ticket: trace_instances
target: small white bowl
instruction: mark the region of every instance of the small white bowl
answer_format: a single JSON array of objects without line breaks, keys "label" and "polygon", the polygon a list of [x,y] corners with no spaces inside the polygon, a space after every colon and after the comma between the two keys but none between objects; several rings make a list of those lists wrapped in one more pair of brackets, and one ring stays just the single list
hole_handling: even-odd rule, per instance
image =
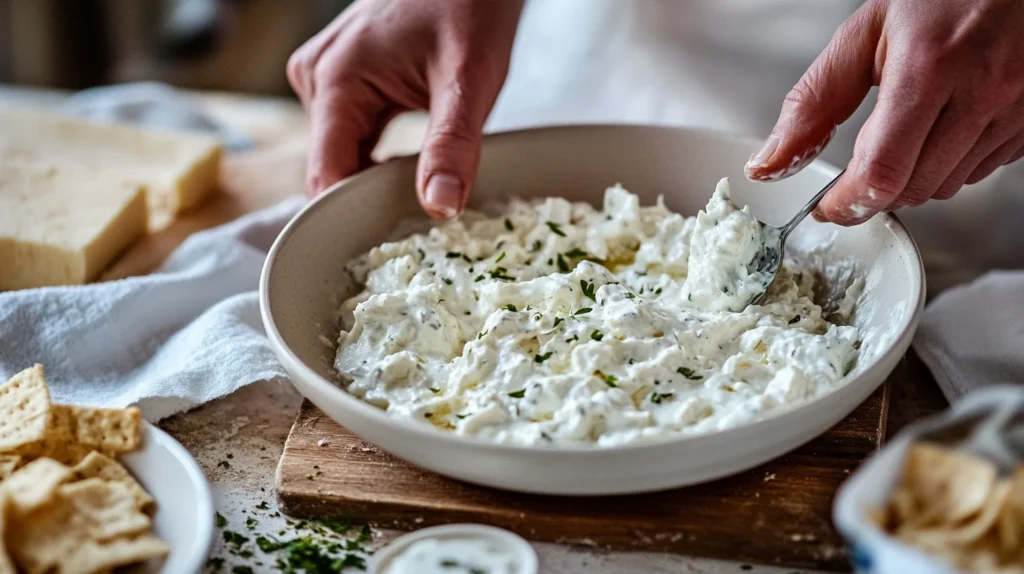
[{"label": "small white bowl", "polygon": [[[416,157],[393,160],[343,181],[307,205],[283,230],[268,254],[260,282],[261,314],[271,345],[298,390],[326,414],[362,438],[411,463],[454,478],[491,487],[542,494],[601,495],[655,491],[709,481],[750,469],[797,447],[830,428],[861,404],[889,375],[907,350],[924,304],[924,275],[920,254],[903,225],[890,213],[848,229],[806,219],[789,240],[789,248],[807,251],[812,248],[829,261],[853,262],[867,281],[853,323],[880,336],[865,339],[857,366],[842,384],[827,394],[750,424],[697,436],[670,435],[649,443],[606,448],[566,446],[536,448],[494,444],[442,431],[431,425],[398,419],[348,393],[338,383],[333,363],[341,297],[357,292],[342,268],[352,258],[389,239],[402,220],[423,215],[415,197]],[[835,167],[816,161],[794,177],[768,185],[749,183],[741,168],[760,142],[730,134],[694,129],[641,126],[567,126],[485,136],[471,203],[481,205],[517,196],[529,199],[553,196],[600,205],[605,188],[619,182],[650,206],[662,193],[670,210],[691,215],[703,208],[721,176],[732,178],[734,198],[769,223],[779,224],[791,218],[811,196],[839,172]]]},{"label": "small white bowl", "polygon": [[938,558],[897,540],[878,528],[867,516],[868,509],[882,507],[889,499],[892,488],[903,469],[904,458],[911,444],[924,434],[947,428],[956,423],[975,419],[1001,408],[1024,410],[1024,388],[1013,386],[1001,386],[982,389],[969,394],[946,411],[913,424],[901,431],[893,441],[863,464],[838,491],[833,510],[833,517],[837,528],[847,541],[855,571],[861,574],[961,574],[958,569]]},{"label": "small white bowl", "polygon": [[119,459],[156,501],[157,509],[153,518],[155,534],[170,546],[170,553],[163,563],[147,564],[134,572],[172,574],[197,574],[203,571],[213,538],[214,526],[213,522],[214,510],[210,488],[202,471],[189,452],[168,434],[147,422],[144,423],[142,449],[119,456]]},{"label": "small white bowl", "polygon": [[521,567],[519,574],[535,574],[539,572],[538,559],[535,551],[525,539],[509,531],[491,526],[467,523],[431,527],[412,532],[398,537],[375,554],[369,565],[369,574],[382,574],[392,561],[417,542],[428,539],[449,540],[484,540],[494,542],[503,548],[510,550],[517,558]]}]

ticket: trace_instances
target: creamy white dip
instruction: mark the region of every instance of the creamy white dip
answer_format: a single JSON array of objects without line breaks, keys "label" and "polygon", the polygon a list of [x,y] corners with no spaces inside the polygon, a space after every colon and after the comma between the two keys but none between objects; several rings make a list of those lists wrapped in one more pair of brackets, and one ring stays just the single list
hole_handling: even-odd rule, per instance
[{"label": "creamy white dip", "polygon": [[522,568],[516,554],[494,541],[481,538],[468,538],[438,539],[430,538],[416,542],[390,562],[384,570],[384,574],[521,574]]},{"label": "creamy white dip", "polygon": [[[761,280],[745,271],[760,241],[753,215],[731,203],[727,180],[722,180],[704,212],[689,218],[670,212],[662,203],[642,208],[637,197],[618,186],[606,190],[603,210],[557,198],[534,202],[512,201],[497,218],[472,213],[401,241],[386,243],[351,262],[348,269],[365,290],[342,304],[342,330],[335,363],[350,393],[384,409],[391,416],[419,421],[459,434],[496,442],[524,445],[567,444],[612,446],[684,434],[703,433],[746,423],[833,389],[855,364],[859,345],[857,328],[829,323],[812,299],[816,275],[788,258],[762,305],[748,306]],[[854,306],[848,301],[835,316],[845,324]]]}]

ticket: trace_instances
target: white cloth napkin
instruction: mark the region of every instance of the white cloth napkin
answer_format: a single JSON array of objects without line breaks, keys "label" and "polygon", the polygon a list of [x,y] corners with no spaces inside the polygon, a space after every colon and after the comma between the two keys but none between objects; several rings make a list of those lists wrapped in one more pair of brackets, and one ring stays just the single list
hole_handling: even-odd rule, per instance
[{"label": "white cloth napkin", "polygon": [[43,288],[0,293],[0,381],[36,363],[44,364],[54,401],[116,408],[137,404],[147,420],[156,421],[225,395],[249,383],[285,375],[270,347],[260,319],[257,288],[265,255],[278,233],[303,204],[302,198],[294,197],[225,225],[195,234],[184,242],[157,271],[149,275],[84,286]]},{"label": "white cloth napkin", "polygon": [[996,271],[987,274],[971,283],[950,289],[941,294],[926,309],[912,345],[933,374],[946,397],[952,402],[974,389],[997,384],[1024,384],[1024,271]]}]

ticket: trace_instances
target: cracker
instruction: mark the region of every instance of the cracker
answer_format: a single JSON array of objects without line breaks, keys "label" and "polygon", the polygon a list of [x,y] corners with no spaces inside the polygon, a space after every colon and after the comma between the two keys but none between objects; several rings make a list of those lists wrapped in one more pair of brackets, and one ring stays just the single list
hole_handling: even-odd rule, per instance
[{"label": "cracker", "polygon": [[0,455],[0,481],[4,480],[20,467],[23,461],[22,457],[17,455]]},{"label": "cracker", "polygon": [[165,556],[169,553],[169,547],[161,539],[149,534],[145,534],[130,538],[121,538],[104,543],[89,542],[81,546],[72,554],[64,558],[61,562],[60,574],[90,574]]},{"label": "cracker", "polygon": [[89,525],[89,537],[95,541],[104,542],[120,537],[137,535],[148,530],[151,525],[150,519],[136,508],[135,501],[127,487],[121,484],[107,482],[99,478],[92,478],[58,487],[58,492],[64,502],[73,507],[77,519]]},{"label": "cracker", "polygon": [[109,409],[62,405],[54,405],[53,410],[60,423],[54,431],[62,436],[70,435],[72,442],[88,448],[116,453],[132,451],[138,448],[141,442],[142,425],[140,412],[137,408],[119,409]]},{"label": "cracker", "polygon": [[32,462],[15,472],[0,484],[0,490],[4,491],[9,498],[12,514],[16,516],[31,512],[52,501],[59,486],[73,477],[72,470],[56,461],[46,458],[41,458]]},{"label": "cracker", "polygon": [[137,509],[145,511],[153,505],[154,500],[148,493],[119,462],[99,452],[93,451],[73,468],[76,474],[82,478],[100,478],[110,482],[124,485],[132,495]]},{"label": "cracker", "polygon": [[998,470],[992,463],[972,455],[943,448],[932,444],[922,443],[912,446],[908,453],[901,486],[913,493],[921,511],[912,517],[903,517],[914,527],[919,528],[942,524],[954,524],[980,511],[985,505],[995,484]]},{"label": "cracker", "polygon": [[17,374],[6,383],[0,386],[0,454],[9,453],[20,453],[24,448],[29,448],[44,438],[48,422],[48,414],[50,410],[50,397],[45,382],[43,366],[38,364]]},{"label": "cracker", "polygon": [[119,484],[106,483],[97,478],[61,486],[52,504],[45,505],[20,520],[18,526],[9,536],[10,550],[19,566],[28,574],[41,574],[55,571],[63,574],[96,572],[166,553],[168,547],[146,533],[151,524],[148,517],[134,509],[134,501],[125,487]]}]

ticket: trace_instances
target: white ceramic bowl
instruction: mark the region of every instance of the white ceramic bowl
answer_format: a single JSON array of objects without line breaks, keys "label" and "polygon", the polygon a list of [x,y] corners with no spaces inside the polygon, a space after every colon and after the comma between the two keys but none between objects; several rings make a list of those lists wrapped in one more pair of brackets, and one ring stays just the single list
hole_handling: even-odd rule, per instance
[{"label": "white ceramic bowl", "polygon": [[[856,312],[856,323],[876,334],[865,339],[861,360],[844,385],[814,401],[754,423],[716,433],[649,444],[611,448],[529,448],[491,444],[446,433],[428,425],[396,420],[333,384],[333,348],[324,342],[336,341],[339,329],[334,315],[342,296],[356,292],[341,270],[346,261],[386,240],[400,221],[420,213],[414,194],[415,158],[401,158],[349,178],[312,202],[287,225],[270,251],[261,278],[260,297],[263,320],[272,345],[298,390],[327,414],[359,436],[412,463],[465,481],[506,489],[537,493],[581,495],[631,493],[666,489],[715,479],[757,466],[812,439],[845,417],[884,381],[908,347],[924,301],[924,280],[920,254],[899,220],[887,214],[849,230],[807,220],[790,239],[790,249],[827,244],[826,259],[854,261],[868,284]],[[523,197],[562,196],[572,200],[600,203],[605,188],[619,181],[648,205],[663,193],[670,209],[690,215],[702,209],[720,177],[731,177],[736,202],[750,204],[756,216],[771,223],[783,223],[838,171],[818,161],[793,178],[769,185],[749,183],[741,169],[758,142],[733,135],[693,129],[629,126],[578,126],[521,131],[485,137],[473,202],[486,203],[517,195]]]},{"label": "white ceramic bowl", "polygon": [[154,516],[154,532],[171,547],[166,561],[131,571],[160,572],[164,574],[197,574],[203,571],[212,540],[214,526],[213,521],[214,510],[210,488],[201,469],[188,451],[164,431],[145,423],[142,449],[120,456],[119,459],[156,500],[157,510]]},{"label": "white ceramic bowl", "polygon": [[519,574],[538,574],[538,557],[532,546],[523,538],[509,531],[491,525],[468,524],[453,524],[426,528],[400,536],[383,548],[375,553],[369,566],[369,574],[383,574],[391,562],[415,543],[426,539],[435,538],[441,540],[484,540],[493,542],[499,547],[507,550],[516,556],[521,567]]}]

